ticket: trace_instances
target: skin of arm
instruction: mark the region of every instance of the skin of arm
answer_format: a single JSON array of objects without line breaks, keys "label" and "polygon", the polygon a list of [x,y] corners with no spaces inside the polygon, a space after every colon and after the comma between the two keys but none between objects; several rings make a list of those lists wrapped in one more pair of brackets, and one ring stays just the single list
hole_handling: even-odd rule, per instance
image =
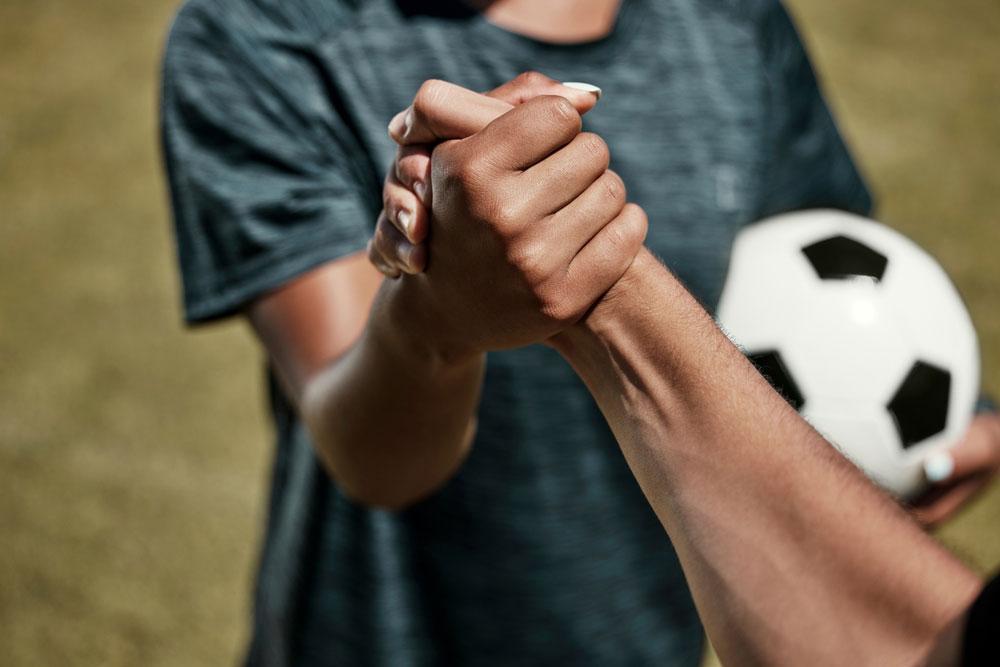
[{"label": "skin of arm", "polygon": [[582,322],[554,338],[553,343],[586,382],[605,415],[637,480],[675,545],[710,638],[725,665],[921,665],[979,592],[980,581],[932,539],[801,419],[770,387],[666,268],[644,250],[621,279]]},{"label": "skin of arm", "polygon": [[483,369],[483,355],[447,362],[424,353],[419,340],[411,339],[381,288],[382,278],[360,254],[329,264],[252,303],[247,316],[265,347],[288,395],[294,398],[320,457],[349,497],[364,503],[389,509],[401,508],[445,482],[468,452],[474,430],[474,415]]},{"label": "skin of arm", "polygon": [[[557,241],[556,236],[531,232],[532,216],[574,215],[590,221],[590,232],[595,235],[606,225],[637,227],[635,215],[622,214],[624,198],[603,206],[586,195],[592,183],[618,179],[607,170],[606,150],[593,135],[580,135],[580,115],[596,103],[594,95],[531,79],[532,94],[557,93],[560,98],[539,99],[498,138],[485,140],[475,149],[470,122],[480,129],[524,98],[525,86],[501,86],[490,99],[438,82],[425,83],[411,107],[418,113],[430,101],[447,104],[457,117],[456,124],[434,126],[436,140],[446,139],[451,132],[464,138],[442,147],[439,163],[452,166],[448,173],[440,173],[438,217],[460,225],[476,220],[489,243],[453,255],[459,259],[449,267],[443,261],[421,284],[384,281],[361,254],[333,262],[257,300],[248,309],[249,322],[266,348],[287,393],[296,404],[323,463],[348,496],[362,503],[397,511],[428,495],[449,479],[467,454],[476,428],[474,419],[484,368],[484,352],[543,338],[580,312],[560,310],[569,303],[581,310],[620,276],[641,244],[645,221],[631,245],[606,253],[583,237],[574,250],[589,249],[575,266],[588,277],[569,286],[552,278],[577,258],[573,251],[548,265],[532,266],[532,275],[523,281],[514,266],[528,261]],[[481,289],[454,290],[458,275],[487,264],[498,271],[480,275],[487,285],[497,282],[509,287],[506,302],[494,291],[495,308],[482,307]],[[495,187],[506,186],[526,207],[519,210],[497,209]],[[533,157],[517,150],[521,129],[534,132],[528,145],[549,147]],[[560,309],[540,310],[558,294]],[[505,171],[492,168],[506,160],[511,164]],[[499,256],[483,263],[486,250]],[[531,179],[516,178],[533,169]],[[557,187],[544,185],[559,178]]]}]

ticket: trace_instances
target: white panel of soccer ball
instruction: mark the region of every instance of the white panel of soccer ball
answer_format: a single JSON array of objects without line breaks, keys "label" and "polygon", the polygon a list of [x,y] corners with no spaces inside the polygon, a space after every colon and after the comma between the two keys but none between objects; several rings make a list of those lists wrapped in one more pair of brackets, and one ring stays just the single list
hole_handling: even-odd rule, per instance
[{"label": "white panel of soccer ball", "polygon": [[748,355],[772,353],[768,360],[778,362],[801,396],[800,412],[813,426],[883,487],[902,497],[911,497],[925,486],[922,465],[927,455],[958,442],[968,427],[979,390],[980,359],[976,332],[960,295],[940,265],[914,242],[882,224],[841,211],[823,210],[785,214],[751,225],[737,236],[718,314],[719,325]]}]

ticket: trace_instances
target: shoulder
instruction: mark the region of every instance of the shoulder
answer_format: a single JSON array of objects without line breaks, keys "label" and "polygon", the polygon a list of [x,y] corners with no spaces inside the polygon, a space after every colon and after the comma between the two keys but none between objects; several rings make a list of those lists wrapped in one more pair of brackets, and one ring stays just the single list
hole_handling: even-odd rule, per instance
[{"label": "shoulder", "polygon": [[339,33],[349,32],[366,6],[380,4],[383,0],[207,0],[186,0],[179,9],[170,27],[162,62],[162,101],[167,112],[176,106],[229,116],[251,114],[254,109],[275,108],[287,103],[301,112],[310,109],[308,101],[322,97],[322,83],[314,70],[311,56],[319,43],[326,43]]},{"label": "shoulder", "polygon": [[181,51],[210,53],[224,49],[236,42],[266,44],[270,43],[305,44],[340,30],[350,28],[370,3],[363,0],[186,0],[175,15],[169,31],[166,50],[167,59]]},{"label": "shoulder", "polygon": [[209,25],[236,32],[266,36],[270,34],[291,33],[319,35],[349,23],[374,3],[361,0],[185,0],[176,14],[173,28],[182,32],[186,29]]}]

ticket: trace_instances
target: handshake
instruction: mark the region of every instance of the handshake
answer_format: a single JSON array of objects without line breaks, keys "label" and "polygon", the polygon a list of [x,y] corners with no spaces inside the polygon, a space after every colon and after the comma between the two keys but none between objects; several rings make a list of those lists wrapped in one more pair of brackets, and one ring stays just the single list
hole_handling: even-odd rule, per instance
[{"label": "handshake", "polygon": [[[388,277],[408,276],[382,285],[373,308],[389,314],[387,327],[436,369],[467,369],[438,373],[444,380],[407,385],[423,402],[405,411],[409,437],[398,447],[331,448],[331,469],[358,480],[380,480],[384,489],[414,497],[443,482],[469,449],[465,417],[474,413],[484,352],[543,342],[553,345],[583,380],[606,419],[644,495],[673,542],[710,638],[726,664],[954,664],[963,616],[982,585],[974,575],[924,533],[813,430],[767,384],[678,281],[642,247],[648,223],[641,207],[627,203],[624,182],[609,169],[609,151],[599,136],[581,131],[581,116],[595,105],[598,95],[528,73],[483,96],[437,80],[423,84],[413,104],[393,119],[388,132],[401,147],[384,185],[384,208],[369,248],[369,259]],[[359,398],[371,384],[370,404],[384,405],[378,386],[398,386],[416,373],[367,370],[328,414],[361,414]],[[339,433],[330,442],[394,443],[392,420],[383,416],[370,430]],[[377,369],[391,347],[359,346],[353,368]]]},{"label": "handshake", "polygon": [[389,132],[400,148],[383,186],[383,209],[368,251],[370,261],[387,277],[413,274],[390,288],[406,306],[406,323],[420,332],[424,341],[439,358],[452,359],[549,340],[581,319],[621,281],[642,248],[648,219],[641,207],[627,202],[624,181],[609,168],[609,148],[598,135],[581,131],[581,116],[598,103],[599,89],[580,84],[563,85],[538,73],[527,73],[484,95],[441,81],[426,81],[411,104],[389,124]]}]

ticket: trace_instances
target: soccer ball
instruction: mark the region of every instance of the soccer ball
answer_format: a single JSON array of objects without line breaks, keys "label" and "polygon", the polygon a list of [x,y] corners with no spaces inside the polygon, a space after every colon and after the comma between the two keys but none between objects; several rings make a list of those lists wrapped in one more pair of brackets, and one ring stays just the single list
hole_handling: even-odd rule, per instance
[{"label": "soccer ball", "polygon": [[882,224],[841,211],[819,210],[784,214],[749,226],[737,236],[718,312],[718,323],[780,393],[822,434],[880,485],[901,498],[912,498],[927,486],[922,464],[930,454],[953,445],[962,437],[971,420],[979,389],[980,359],[975,329],[959,294],[940,265],[911,240]]}]

